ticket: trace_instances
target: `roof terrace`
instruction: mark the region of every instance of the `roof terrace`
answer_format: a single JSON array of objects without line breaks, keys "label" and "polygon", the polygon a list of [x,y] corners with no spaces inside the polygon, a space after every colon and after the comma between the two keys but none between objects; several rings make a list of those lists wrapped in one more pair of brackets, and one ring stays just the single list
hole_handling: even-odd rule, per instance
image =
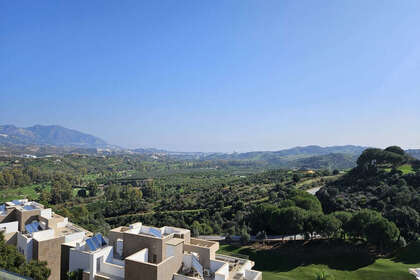
[{"label": "roof terrace", "polygon": [[142,223],[133,223],[135,224],[131,224],[128,228],[126,227],[120,227],[111,231],[120,232],[124,232],[142,235],[145,235],[161,239],[170,236],[174,237],[177,235],[182,235],[190,232],[188,231],[190,230],[180,228],[172,227],[165,226],[160,228],[149,226],[142,225]]},{"label": "roof terrace", "polygon": [[28,201],[28,199],[22,199],[20,200],[14,200],[10,202],[6,202],[5,205],[9,207],[13,207],[22,211],[29,211],[41,209],[45,209],[43,205],[33,201]]},{"label": "roof terrace", "polygon": [[41,217],[25,225],[25,231],[24,235],[29,238],[33,238],[39,241],[65,236],[65,242],[67,242],[78,239],[82,239],[85,235],[86,231],[80,227],[68,222],[68,219],[63,217],[59,215],[53,214],[52,218],[48,219]]},{"label": "roof terrace", "polygon": [[103,238],[101,234],[97,234],[92,237],[86,239],[81,242],[71,242],[66,244],[72,245],[76,244],[75,248],[71,249],[70,254],[70,262],[69,267],[70,271],[82,268],[85,272],[89,273],[89,279],[94,279],[98,276],[102,276],[102,278],[120,280],[124,279],[125,267],[125,263],[123,260],[115,259],[113,256],[113,247],[107,245],[107,241]]},{"label": "roof terrace", "polygon": [[247,259],[224,255],[216,254],[216,260],[224,262],[228,264],[229,268],[229,279],[240,280],[255,280],[261,278],[261,272],[252,270],[250,269],[254,266],[254,262]]}]

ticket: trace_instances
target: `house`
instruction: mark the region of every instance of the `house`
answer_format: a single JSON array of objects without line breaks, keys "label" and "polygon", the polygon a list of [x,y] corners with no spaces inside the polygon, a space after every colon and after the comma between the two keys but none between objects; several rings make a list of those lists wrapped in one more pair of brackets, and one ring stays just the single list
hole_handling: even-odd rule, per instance
[{"label": "house", "polygon": [[68,272],[62,270],[61,263],[61,244],[64,243],[77,240],[84,241],[87,231],[69,222],[67,218],[54,213],[50,208],[45,208],[41,204],[25,199],[17,200],[0,205],[0,231],[3,231],[6,243],[15,245],[19,251],[24,255],[27,261],[34,260],[43,261],[47,261],[48,266],[51,270],[51,274],[50,279],[60,279]]},{"label": "house", "polygon": [[15,245],[28,261],[32,260],[47,261],[48,266],[51,270],[50,280],[67,279],[68,272],[83,270],[83,280],[235,280],[262,280],[262,272],[251,270],[255,263],[247,259],[217,254],[219,247],[218,242],[192,238],[190,230],[170,226],[158,227],[146,226],[139,222],[126,227],[119,227],[111,230],[107,237],[97,234],[93,234],[71,223],[68,219],[53,212],[50,208],[46,208],[41,204],[25,199],[8,202],[0,206],[0,230],[4,233],[6,243]]},{"label": "house", "polygon": [[236,279],[241,280],[259,280],[263,278],[261,272],[253,270],[254,262],[244,259],[222,255],[215,253],[219,248],[219,243],[215,242],[192,238],[189,230],[185,229],[167,226],[159,228],[142,225],[142,223],[136,223],[126,227],[119,227],[110,231],[107,240],[99,234],[82,242],[73,241],[66,244],[69,257],[69,271],[83,269],[83,280],[90,280],[129,279],[162,280],[231,280]]}]

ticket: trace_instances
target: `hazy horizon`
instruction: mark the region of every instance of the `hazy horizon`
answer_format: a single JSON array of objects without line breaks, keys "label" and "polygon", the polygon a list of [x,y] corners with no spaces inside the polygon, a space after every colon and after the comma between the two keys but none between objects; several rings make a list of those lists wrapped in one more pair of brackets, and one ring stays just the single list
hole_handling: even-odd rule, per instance
[{"label": "hazy horizon", "polygon": [[[390,146],[395,145],[399,146],[398,143],[390,144],[386,146],[375,146],[363,145],[348,143],[350,144],[332,145],[322,145],[311,143],[313,144],[299,145],[292,146],[286,147],[281,147],[276,149],[266,150],[261,149],[259,150],[255,150],[233,151],[197,151],[175,150],[171,150],[164,147],[157,147],[149,146],[151,147],[140,146],[126,147],[113,143],[108,143],[106,144],[117,146],[121,148],[130,149],[136,149],[136,148],[164,150],[172,152],[193,152],[216,153],[232,153],[255,152],[269,152],[274,151],[285,150],[295,148],[299,148],[311,146],[318,146],[322,148],[340,146],[353,146],[368,147],[381,148],[383,149]],[[62,125],[58,124],[33,124],[35,125],[26,126],[21,128],[26,128],[38,125],[45,126],[58,126],[63,127]],[[64,128],[70,129],[74,130],[100,138],[103,140],[100,136],[96,135],[92,135],[91,133],[84,131],[79,130],[74,128],[64,127]],[[406,147],[402,146],[402,148],[406,150],[413,149],[420,149],[420,147]],[[0,127],[6,125],[13,125],[15,124],[0,124]]]},{"label": "hazy horizon", "polygon": [[334,146],[339,145],[354,145],[380,147],[399,145],[404,148],[420,148],[420,132],[416,129],[420,119],[420,38],[420,1],[389,2],[377,1],[262,1],[169,1],[129,2],[80,1],[62,2],[7,1],[0,3],[0,123],[25,127],[37,124],[56,124],[100,137],[109,143],[128,148],[155,148],[174,151],[209,152],[227,152],[270,151],[306,145]]}]

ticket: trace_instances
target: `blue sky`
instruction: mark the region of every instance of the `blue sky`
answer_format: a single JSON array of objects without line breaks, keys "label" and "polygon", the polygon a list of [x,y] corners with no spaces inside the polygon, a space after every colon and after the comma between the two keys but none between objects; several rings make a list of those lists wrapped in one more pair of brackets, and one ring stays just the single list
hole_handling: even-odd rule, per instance
[{"label": "blue sky", "polygon": [[0,1],[0,123],[27,126],[38,124],[57,124],[99,136],[110,143],[128,147],[153,147],[181,151],[232,151],[273,150],[307,144],[330,145],[354,144],[384,147],[391,144],[420,148],[420,1],[373,1],[244,1],[174,1]]}]

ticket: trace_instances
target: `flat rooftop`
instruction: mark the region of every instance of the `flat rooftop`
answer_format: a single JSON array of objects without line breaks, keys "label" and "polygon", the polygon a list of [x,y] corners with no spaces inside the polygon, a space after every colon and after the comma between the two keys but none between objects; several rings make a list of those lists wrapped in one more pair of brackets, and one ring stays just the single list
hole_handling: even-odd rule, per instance
[{"label": "flat rooftop", "polygon": [[15,208],[21,211],[25,211],[40,210],[44,209],[44,207],[43,205],[33,201],[29,201],[26,199],[23,199],[19,200],[15,200],[8,202],[5,203],[5,206],[11,208]]},{"label": "flat rooftop", "polygon": [[112,230],[110,231],[119,232],[125,232],[134,234],[145,235],[150,236],[156,238],[161,238],[161,239],[165,237],[172,236],[175,234],[184,234],[189,232],[189,230],[180,228],[172,227],[165,226],[160,228],[151,226],[146,226],[141,223],[135,223],[133,224],[132,224],[128,227],[120,227]]},{"label": "flat rooftop", "polygon": [[178,238],[173,238],[169,239],[167,242],[166,240],[166,244],[176,246],[184,242],[184,239]]}]

